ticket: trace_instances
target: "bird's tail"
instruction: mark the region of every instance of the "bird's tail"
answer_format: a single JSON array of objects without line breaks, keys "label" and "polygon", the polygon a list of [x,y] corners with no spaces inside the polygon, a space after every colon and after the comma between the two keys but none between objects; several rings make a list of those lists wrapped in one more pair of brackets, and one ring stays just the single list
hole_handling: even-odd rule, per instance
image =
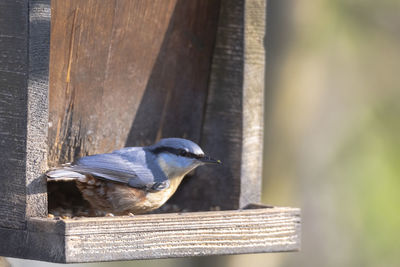
[{"label": "bird's tail", "polygon": [[46,177],[47,175],[48,180],[63,180],[63,181],[79,179],[85,179],[85,175],[74,171],[71,168],[67,167],[60,167],[62,168],[58,168],[52,169],[46,172]]}]

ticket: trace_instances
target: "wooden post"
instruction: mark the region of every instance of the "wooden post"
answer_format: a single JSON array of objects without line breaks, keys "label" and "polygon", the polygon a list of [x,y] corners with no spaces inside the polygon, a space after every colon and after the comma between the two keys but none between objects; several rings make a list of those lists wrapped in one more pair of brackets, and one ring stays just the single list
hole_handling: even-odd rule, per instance
[{"label": "wooden post", "polygon": [[26,219],[33,216],[45,216],[47,211],[46,181],[40,177],[46,168],[47,158],[48,91],[48,70],[50,23],[50,0],[14,0],[0,2],[0,107],[0,197],[0,227],[21,229],[25,227]]},{"label": "wooden post", "polygon": [[243,126],[242,133],[243,135],[241,159],[241,192],[238,206],[243,207],[251,203],[260,203],[261,199],[262,166],[264,127],[264,98],[265,76],[265,50],[266,16],[266,0],[245,0],[244,28],[244,69],[243,92],[242,98],[243,100]]}]

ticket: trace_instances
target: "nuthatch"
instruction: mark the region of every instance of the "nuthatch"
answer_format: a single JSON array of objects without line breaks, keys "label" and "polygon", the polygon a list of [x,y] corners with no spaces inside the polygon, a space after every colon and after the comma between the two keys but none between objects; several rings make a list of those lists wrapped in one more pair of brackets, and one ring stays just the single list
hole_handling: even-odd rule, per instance
[{"label": "nuthatch", "polygon": [[83,196],[98,213],[110,213],[118,215],[125,215],[130,213],[137,214],[144,213],[158,208],[164,204],[175,192],[185,175],[198,166],[209,163],[220,164],[220,160],[215,160],[205,155],[201,148],[193,142],[185,139],[177,138],[166,138],[153,145],[146,147],[128,147],[105,154],[100,154],[83,157],[75,162],[56,169],[49,170],[46,174],[49,180],[55,179],[74,179]]}]

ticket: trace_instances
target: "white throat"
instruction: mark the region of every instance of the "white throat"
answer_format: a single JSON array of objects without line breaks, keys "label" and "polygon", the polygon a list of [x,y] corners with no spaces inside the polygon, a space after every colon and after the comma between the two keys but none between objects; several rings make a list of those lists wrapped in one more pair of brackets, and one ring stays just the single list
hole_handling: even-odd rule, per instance
[{"label": "white throat", "polygon": [[157,158],[158,163],[160,167],[164,173],[168,178],[169,179],[177,178],[181,178],[189,172],[195,168],[200,165],[196,160],[188,158],[178,156],[168,153],[160,153]]}]

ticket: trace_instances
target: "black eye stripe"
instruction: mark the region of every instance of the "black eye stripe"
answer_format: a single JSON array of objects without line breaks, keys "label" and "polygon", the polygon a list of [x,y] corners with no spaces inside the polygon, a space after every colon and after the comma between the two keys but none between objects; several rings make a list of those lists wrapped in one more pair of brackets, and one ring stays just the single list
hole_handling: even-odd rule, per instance
[{"label": "black eye stripe", "polygon": [[158,154],[158,153],[167,152],[180,156],[191,158],[195,158],[198,159],[204,157],[203,155],[197,155],[195,154],[182,149],[178,149],[169,147],[159,147],[155,149],[151,152]]}]

